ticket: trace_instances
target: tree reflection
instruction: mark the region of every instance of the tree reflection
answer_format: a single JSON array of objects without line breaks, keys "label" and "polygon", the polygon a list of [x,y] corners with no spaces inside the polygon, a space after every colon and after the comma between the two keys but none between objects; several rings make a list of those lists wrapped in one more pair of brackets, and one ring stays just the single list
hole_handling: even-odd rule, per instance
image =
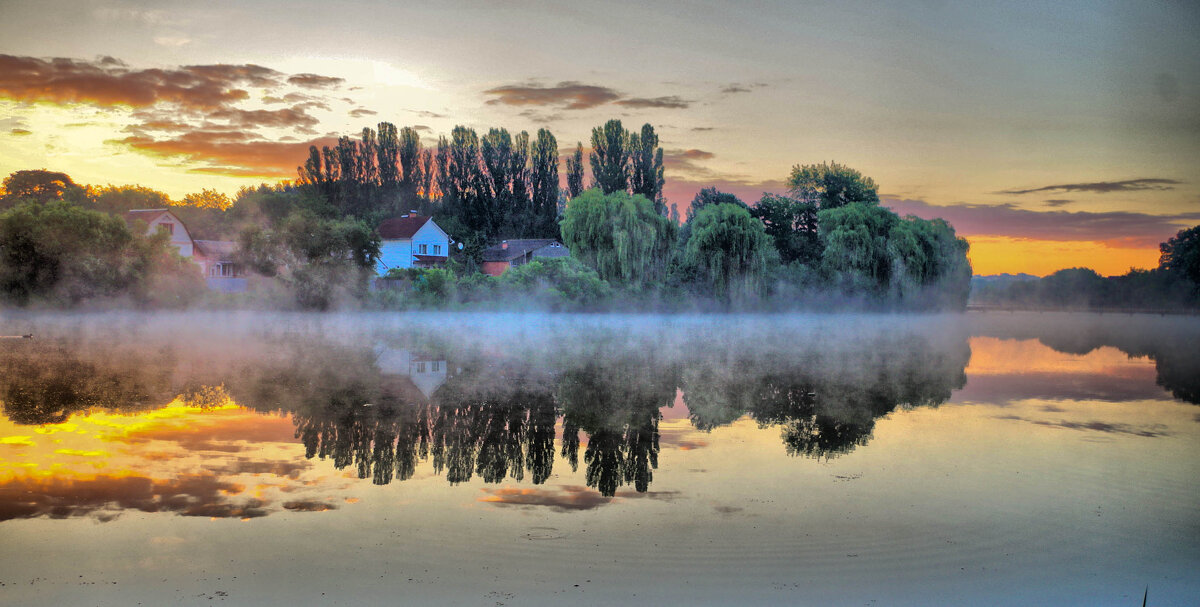
[{"label": "tree reflection", "polygon": [[703,324],[700,331],[683,330],[667,341],[660,334],[604,333],[496,344],[412,329],[383,338],[306,333],[270,335],[185,360],[168,349],[136,348],[118,358],[101,345],[64,342],[39,354],[0,354],[5,376],[0,382],[5,411],[17,423],[56,423],[93,406],[128,412],[180,398],[192,406],[213,406],[231,401],[255,410],[289,414],[307,459],[320,459],[378,485],[412,479],[422,462],[453,485],[470,481],[548,483],[560,456],[575,473],[582,459],[585,484],[608,497],[625,488],[647,493],[659,464],[662,410],[673,405],[680,392],[695,428],[709,430],[747,417],[762,427],[779,427],[784,450],[791,455],[826,458],[848,452],[870,441],[876,419],[898,408],[938,405],[965,382],[964,368],[970,355],[964,333],[893,329],[877,332],[797,331],[746,338],[732,330],[716,339]]}]

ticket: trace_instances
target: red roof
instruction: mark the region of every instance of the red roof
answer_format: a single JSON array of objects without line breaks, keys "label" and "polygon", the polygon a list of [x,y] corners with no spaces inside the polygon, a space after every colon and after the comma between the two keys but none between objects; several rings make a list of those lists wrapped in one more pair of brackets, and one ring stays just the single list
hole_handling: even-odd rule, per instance
[{"label": "red roof", "polygon": [[408,215],[404,216],[392,218],[382,221],[377,230],[381,238],[389,240],[396,239],[411,239],[419,229],[429,221],[431,217],[416,215]]},{"label": "red roof", "polygon": [[163,214],[169,213],[169,209],[142,209],[130,210],[125,213],[125,219],[130,225],[136,219],[141,219],[147,223],[151,223],[159,216]]}]

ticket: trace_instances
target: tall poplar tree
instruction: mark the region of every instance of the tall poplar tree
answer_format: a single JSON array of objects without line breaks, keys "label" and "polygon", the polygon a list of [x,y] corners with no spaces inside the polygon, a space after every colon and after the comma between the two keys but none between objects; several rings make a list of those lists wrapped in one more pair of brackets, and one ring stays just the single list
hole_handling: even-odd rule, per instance
[{"label": "tall poplar tree", "polygon": [[666,211],[665,199],[662,191],[664,183],[663,153],[659,145],[659,139],[651,124],[643,124],[640,135],[636,134],[630,135],[630,157],[629,190],[634,194],[641,194],[654,203],[656,211],[665,215]]},{"label": "tall poplar tree", "polygon": [[576,151],[566,159],[568,196],[572,199],[580,195],[584,189],[584,169],[583,160],[582,143],[578,141]]},{"label": "tall poplar tree", "polygon": [[556,139],[549,130],[543,128],[538,131],[536,140],[531,151],[531,178],[532,198],[531,202],[536,228],[536,235],[540,237],[558,237],[557,214],[557,203],[559,195],[558,148]]},{"label": "tall poplar tree", "polygon": [[623,126],[620,120],[614,119],[608,121],[604,126],[593,128],[591,140],[593,150],[590,156],[590,163],[595,184],[606,194],[629,190],[630,134]]}]

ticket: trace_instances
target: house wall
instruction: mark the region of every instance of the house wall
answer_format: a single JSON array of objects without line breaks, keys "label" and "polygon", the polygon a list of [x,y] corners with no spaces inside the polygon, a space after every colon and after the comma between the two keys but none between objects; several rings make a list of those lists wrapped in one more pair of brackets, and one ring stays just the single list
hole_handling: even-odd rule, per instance
[{"label": "house wall", "polygon": [[412,267],[412,239],[398,239],[396,240],[384,240],[381,244],[381,253],[375,272],[380,275],[386,274],[390,268],[407,268]]},{"label": "house wall", "polygon": [[173,225],[170,243],[178,249],[180,256],[188,258],[192,257],[194,253],[192,239],[183,223],[171,213],[166,213],[161,215],[149,223],[149,228],[147,234],[153,235],[159,230],[159,226],[165,224],[171,224]]},{"label": "house wall", "polygon": [[481,271],[486,274],[493,276],[501,276],[510,266],[509,262],[505,261],[489,261],[483,263],[481,267]]},{"label": "house wall", "polygon": [[[449,240],[446,234],[430,220],[423,225],[414,235],[412,241],[412,253],[417,254],[436,255],[447,256],[448,252]],[[421,245],[425,245],[426,249],[423,253],[421,250]]]},{"label": "house wall", "polygon": [[[449,240],[447,235],[430,220],[423,225],[414,235],[412,239],[404,239],[384,240],[381,244],[381,256],[376,268],[377,275],[384,275],[391,268],[408,268],[413,267],[413,254],[420,254],[449,256]],[[426,252],[421,254],[420,245],[426,245]]]}]

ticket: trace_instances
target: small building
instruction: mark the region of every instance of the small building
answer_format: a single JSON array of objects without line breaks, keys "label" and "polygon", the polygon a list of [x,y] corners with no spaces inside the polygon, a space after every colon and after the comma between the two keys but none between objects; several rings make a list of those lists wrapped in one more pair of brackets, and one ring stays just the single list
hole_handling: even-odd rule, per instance
[{"label": "small building", "polygon": [[383,275],[393,268],[419,268],[438,267],[444,265],[448,258],[450,243],[449,236],[429,217],[412,213],[384,220],[378,227],[377,231],[382,241],[379,259],[376,268],[376,274]]},{"label": "small building", "polygon": [[492,276],[499,276],[511,267],[522,265],[536,259],[557,258],[563,258],[571,256],[569,249],[561,243],[553,239],[514,239],[505,241],[484,250],[482,271]]},{"label": "small building", "polygon": [[193,240],[194,255],[193,259],[199,266],[209,288],[216,291],[231,293],[245,292],[247,288],[247,281],[243,267],[235,261],[237,245],[234,241]]},{"label": "small building", "polygon": [[127,224],[133,227],[136,221],[144,221],[148,226],[147,236],[156,232],[165,232],[170,235],[170,244],[177,248],[181,257],[189,258],[193,256],[193,241],[188,231],[181,220],[168,210],[169,209],[143,209],[126,211],[124,218]]},{"label": "small building", "polygon": [[147,235],[165,231],[170,237],[169,243],[176,247],[180,256],[194,261],[199,267],[210,289],[225,292],[243,292],[248,289],[244,271],[234,260],[237,244],[231,241],[219,241],[193,240],[184,223],[168,209],[141,209],[126,212],[124,216],[126,223],[132,227],[136,226],[139,220],[147,225]]}]

